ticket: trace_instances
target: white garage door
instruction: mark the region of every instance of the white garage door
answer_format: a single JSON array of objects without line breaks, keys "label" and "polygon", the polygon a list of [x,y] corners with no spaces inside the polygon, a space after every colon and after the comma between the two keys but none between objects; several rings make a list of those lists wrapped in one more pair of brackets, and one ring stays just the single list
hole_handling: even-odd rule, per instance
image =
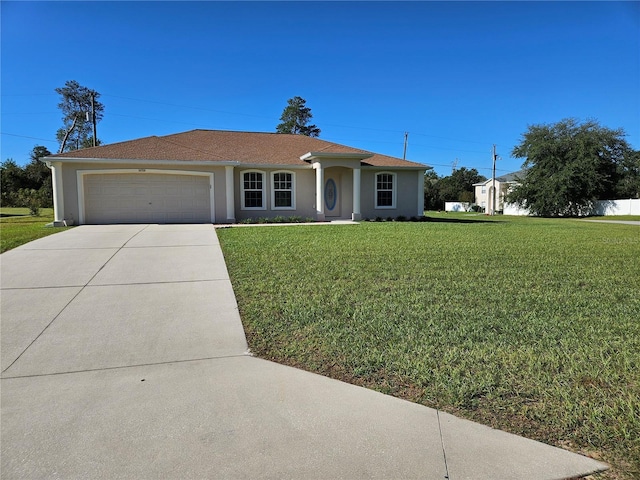
[{"label": "white garage door", "polygon": [[210,187],[210,176],[197,175],[155,174],[143,173],[103,174],[88,174],[84,176],[84,190],[85,224],[137,223],[210,223],[212,219],[210,197],[213,193]]}]

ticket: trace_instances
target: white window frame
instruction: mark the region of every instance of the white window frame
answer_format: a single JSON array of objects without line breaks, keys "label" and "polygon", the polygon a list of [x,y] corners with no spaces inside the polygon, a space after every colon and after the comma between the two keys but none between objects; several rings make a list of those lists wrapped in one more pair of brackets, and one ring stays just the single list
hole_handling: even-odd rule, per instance
[{"label": "white window frame", "polygon": [[[296,177],[294,171],[283,170],[279,170],[271,172],[271,210],[296,210]],[[278,174],[286,174],[291,175],[291,206],[276,206],[276,199],[275,176]],[[287,191],[289,190],[283,189],[279,189],[276,191]]]},{"label": "white window frame", "polygon": [[486,185],[482,185],[481,189],[481,193],[484,194],[486,194]]},{"label": "white window frame", "polygon": [[[374,177],[374,201],[375,209],[396,209],[397,185],[397,174],[393,172],[383,171],[385,172],[377,172]],[[387,189],[378,189],[378,175],[390,175],[392,178],[392,205],[378,205],[378,191],[390,191]]]},{"label": "white window frame", "polygon": [[[240,172],[240,180],[241,202],[241,210],[254,210],[252,211],[267,210],[266,201],[266,172],[259,170],[244,170]],[[245,183],[244,178],[245,174],[249,174],[251,173],[257,173],[262,175],[262,188],[261,192],[262,196],[262,207],[247,207],[245,204]],[[249,191],[258,191],[253,189],[249,189]]]}]

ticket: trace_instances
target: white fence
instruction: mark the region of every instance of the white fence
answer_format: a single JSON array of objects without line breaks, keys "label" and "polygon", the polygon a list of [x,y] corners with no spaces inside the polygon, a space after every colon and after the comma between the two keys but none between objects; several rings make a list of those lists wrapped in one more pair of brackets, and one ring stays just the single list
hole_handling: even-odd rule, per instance
[{"label": "white fence", "polygon": [[448,212],[467,212],[471,210],[471,205],[467,202],[445,202],[445,211]]},{"label": "white fence", "polygon": [[525,216],[529,215],[529,210],[520,207],[516,204],[510,203],[506,203],[504,204],[503,213],[504,215]]},{"label": "white fence", "polygon": [[621,199],[619,200],[610,200],[598,201],[596,207],[595,214],[604,216],[609,215],[640,215],[640,199]]},{"label": "white fence", "polygon": [[[594,214],[599,216],[620,215],[640,215],[640,199],[619,199],[617,200],[606,200],[598,201],[595,208]],[[528,210],[520,208],[514,204],[506,203],[504,206],[504,215],[527,215],[529,214]]]}]

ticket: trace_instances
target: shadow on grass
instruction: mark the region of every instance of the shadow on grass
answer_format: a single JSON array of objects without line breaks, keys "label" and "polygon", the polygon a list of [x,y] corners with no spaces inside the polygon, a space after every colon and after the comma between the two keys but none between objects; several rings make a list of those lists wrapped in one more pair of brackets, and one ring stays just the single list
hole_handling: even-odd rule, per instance
[{"label": "shadow on grass", "polygon": [[427,222],[446,223],[461,223],[465,224],[482,223],[506,223],[502,220],[491,220],[479,218],[475,219],[450,218],[440,217],[433,217],[425,216],[423,221]]},{"label": "shadow on grass", "polygon": [[13,213],[0,213],[0,218],[17,217],[25,217],[30,216],[29,214]]}]

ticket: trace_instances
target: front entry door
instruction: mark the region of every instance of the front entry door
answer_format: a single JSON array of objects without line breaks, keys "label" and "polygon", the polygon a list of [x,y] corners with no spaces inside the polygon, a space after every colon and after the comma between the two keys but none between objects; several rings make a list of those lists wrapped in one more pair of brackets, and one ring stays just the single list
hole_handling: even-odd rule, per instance
[{"label": "front entry door", "polygon": [[340,191],[340,177],[335,175],[326,178],[324,190],[325,212],[325,217],[340,217],[341,213],[340,202],[341,204]]}]

